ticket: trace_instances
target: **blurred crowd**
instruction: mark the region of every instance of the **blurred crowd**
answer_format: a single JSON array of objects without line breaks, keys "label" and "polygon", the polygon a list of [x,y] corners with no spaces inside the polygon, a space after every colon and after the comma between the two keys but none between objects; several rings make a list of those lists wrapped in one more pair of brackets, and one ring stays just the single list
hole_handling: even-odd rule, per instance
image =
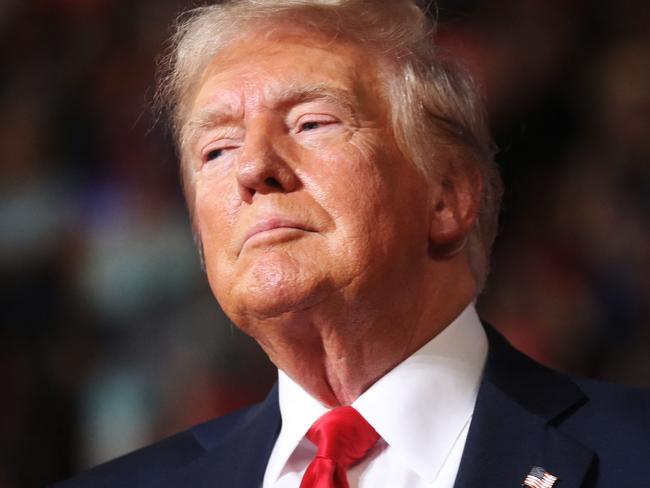
[{"label": "blurred crowd", "polygon": [[[213,416],[263,398],[276,373],[254,343],[240,333],[217,308],[201,270],[177,178],[177,163],[168,133],[150,108],[157,60],[177,12],[197,3],[179,0],[6,0],[0,4],[0,280],[1,291],[0,352],[0,488],[39,487]],[[650,387],[650,30],[649,10],[641,0],[502,0],[498,2],[448,0],[439,2],[439,47],[463,61],[482,86],[499,150],[497,157],[506,185],[501,231],[494,252],[493,271],[478,309],[518,347],[544,363],[569,373]]]}]

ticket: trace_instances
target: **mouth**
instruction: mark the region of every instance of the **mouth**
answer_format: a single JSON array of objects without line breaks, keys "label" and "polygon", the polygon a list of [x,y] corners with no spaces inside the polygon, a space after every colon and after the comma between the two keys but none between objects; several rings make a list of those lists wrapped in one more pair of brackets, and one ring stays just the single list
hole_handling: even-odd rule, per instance
[{"label": "mouth", "polygon": [[267,239],[273,239],[282,240],[283,238],[290,237],[292,233],[299,232],[313,232],[313,229],[306,225],[293,219],[282,217],[269,217],[259,221],[248,229],[245,235],[240,249],[249,244]]}]

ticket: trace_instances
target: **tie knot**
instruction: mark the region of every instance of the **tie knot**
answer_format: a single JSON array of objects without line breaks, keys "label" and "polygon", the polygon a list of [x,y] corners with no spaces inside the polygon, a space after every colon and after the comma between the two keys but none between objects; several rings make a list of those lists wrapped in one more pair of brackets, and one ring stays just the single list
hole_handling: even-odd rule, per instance
[{"label": "tie knot", "polygon": [[369,449],[377,442],[379,435],[369,423],[352,407],[347,406],[336,408],[320,417],[308,431],[307,436],[317,447],[317,456],[330,459],[345,468],[363,458]]}]

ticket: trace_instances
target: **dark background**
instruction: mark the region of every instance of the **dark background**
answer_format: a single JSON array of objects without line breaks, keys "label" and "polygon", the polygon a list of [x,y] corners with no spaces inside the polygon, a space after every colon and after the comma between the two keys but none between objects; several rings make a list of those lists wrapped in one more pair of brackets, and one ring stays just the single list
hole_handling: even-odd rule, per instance
[{"label": "dark background", "polygon": [[[221,315],[200,271],[177,179],[177,164],[168,137],[148,108],[154,86],[155,60],[169,34],[171,20],[188,2],[169,0],[5,0],[0,3],[0,266],[1,277],[0,366],[0,488],[38,487],[195,423],[263,397],[276,374],[259,350]],[[494,252],[494,269],[478,309],[520,348],[539,360],[563,371],[640,386],[650,386],[649,262],[650,166],[650,50],[648,6],[644,1],[565,0],[440,1],[440,44],[465,61],[483,87],[500,153],[497,157],[506,183],[502,228]]]}]

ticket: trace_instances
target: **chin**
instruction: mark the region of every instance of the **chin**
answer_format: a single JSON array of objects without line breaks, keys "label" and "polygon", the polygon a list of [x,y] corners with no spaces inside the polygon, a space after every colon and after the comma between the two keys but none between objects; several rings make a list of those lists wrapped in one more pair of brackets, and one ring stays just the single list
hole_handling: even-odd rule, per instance
[{"label": "chin", "polygon": [[258,321],[301,312],[315,305],[327,294],[328,280],[322,277],[303,266],[297,266],[296,263],[280,262],[276,259],[267,259],[257,262],[234,280],[232,285],[226,293],[220,293],[215,289],[215,293],[224,311],[237,325],[242,326],[250,320]]}]

